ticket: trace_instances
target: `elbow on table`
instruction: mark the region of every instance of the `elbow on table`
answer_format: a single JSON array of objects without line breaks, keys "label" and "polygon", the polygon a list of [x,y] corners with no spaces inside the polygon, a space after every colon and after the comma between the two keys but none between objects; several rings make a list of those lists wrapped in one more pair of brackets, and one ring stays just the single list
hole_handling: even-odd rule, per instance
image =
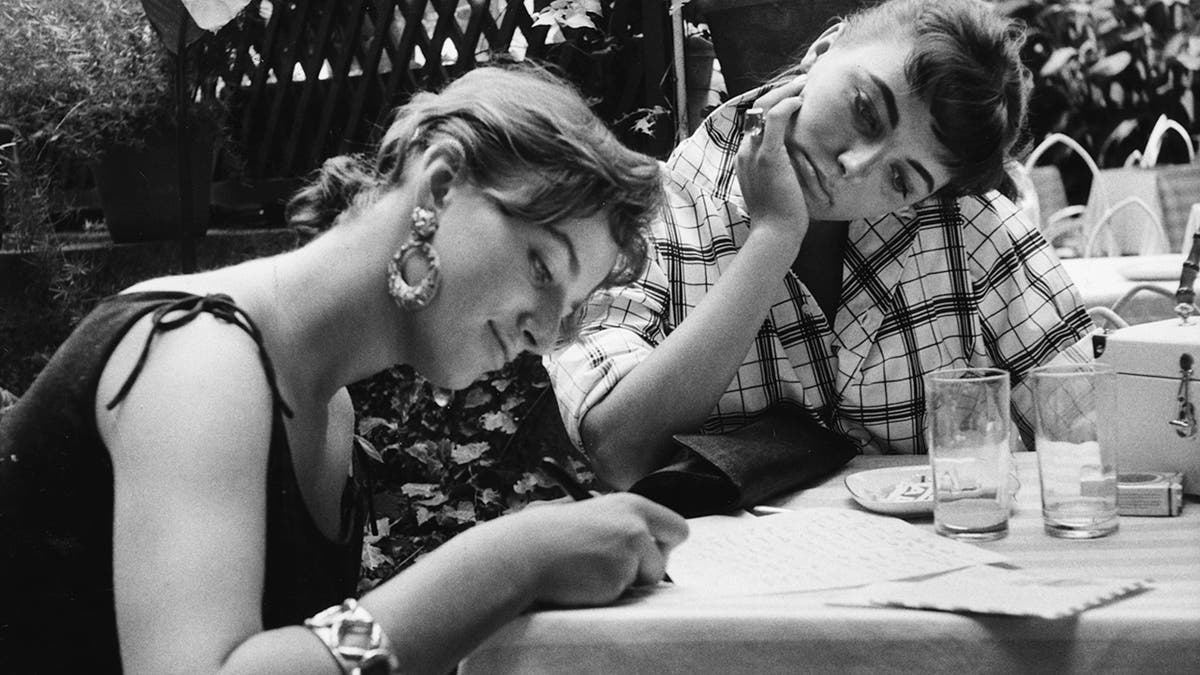
[{"label": "elbow on table", "polygon": [[585,426],[583,434],[586,451],[596,476],[607,485],[618,490],[626,490],[641,478],[664,465],[667,457],[666,452],[654,452],[643,444],[623,438],[618,434],[591,431]]}]

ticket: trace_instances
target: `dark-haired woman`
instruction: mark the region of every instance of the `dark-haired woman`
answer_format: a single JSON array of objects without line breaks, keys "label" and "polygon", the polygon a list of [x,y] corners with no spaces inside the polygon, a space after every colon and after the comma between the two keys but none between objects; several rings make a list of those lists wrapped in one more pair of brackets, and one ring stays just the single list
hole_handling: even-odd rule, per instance
[{"label": "dark-haired woman", "polygon": [[446,672],[490,632],[534,602],[568,605],[607,603],[632,584],[661,580],[668,551],[687,535],[679,515],[628,494],[526,511],[475,527],[355,601],[363,519],[358,483],[369,468],[353,448],[353,411],[345,386],[397,363],[408,363],[439,387],[459,388],[525,351],[546,353],[592,293],[635,276],[646,260],[643,230],[661,195],[659,164],[621,146],[574,91],[542,74],[489,68],[472,71],[437,94],[420,94],[398,112],[373,162],[336,159],[288,205],[292,222],[328,229],[300,250],[215,271],[145,281],[103,302],[77,329],[0,425],[0,538],[3,544],[0,670],[5,672],[254,673]]},{"label": "dark-haired woman", "polygon": [[1003,367],[1014,375],[1014,417],[1024,438],[1031,439],[1030,393],[1023,374],[1053,358],[1086,359],[1074,346],[1092,327],[1076,290],[1038,231],[1000,190],[1010,185],[1003,167],[1018,145],[1026,113],[1030,77],[1018,58],[1024,34],[985,2],[977,0],[891,0],[854,14],[823,34],[791,72],[718,108],[668,160],[667,207],[652,227],[655,249],[644,277],[593,307],[582,338],[547,361],[568,433],[590,457],[598,474],[616,487],[626,487],[672,458],[672,435],[679,433],[732,431],[778,404],[850,438],[864,453],[924,453],[924,375],[939,368],[970,365]]}]

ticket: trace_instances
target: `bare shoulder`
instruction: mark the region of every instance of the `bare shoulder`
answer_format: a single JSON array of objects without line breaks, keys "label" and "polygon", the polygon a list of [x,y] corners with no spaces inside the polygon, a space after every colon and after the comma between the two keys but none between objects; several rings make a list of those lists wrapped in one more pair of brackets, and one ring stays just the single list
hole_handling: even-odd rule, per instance
[{"label": "bare shoulder", "polygon": [[260,444],[265,451],[274,403],[256,342],[241,327],[202,312],[183,325],[169,330],[152,330],[152,317],[143,318],[129,331],[112,352],[99,381],[95,406],[97,426],[118,468],[127,460],[140,461],[169,458],[188,449],[204,449],[203,456],[212,459],[221,456],[223,447],[229,449],[228,459],[238,462],[255,460],[233,451]]},{"label": "bare shoulder", "polygon": [[[215,664],[249,636],[261,630],[261,602],[265,564],[267,469],[275,401],[255,341],[240,327],[203,311],[175,329],[151,331],[150,318],[138,323],[117,346],[102,375],[95,408],[97,421],[113,462],[113,578],[119,633],[138,635],[138,640],[122,641],[122,655],[131,671],[162,672],[183,662]],[[136,370],[134,383],[114,406],[109,403]],[[178,635],[189,635],[186,654],[171,640]],[[150,344],[138,369],[147,338]]]}]

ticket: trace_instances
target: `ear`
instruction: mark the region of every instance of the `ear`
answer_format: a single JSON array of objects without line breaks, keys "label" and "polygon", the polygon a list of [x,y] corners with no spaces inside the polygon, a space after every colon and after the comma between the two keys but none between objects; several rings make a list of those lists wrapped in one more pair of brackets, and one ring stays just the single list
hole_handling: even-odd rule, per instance
[{"label": "ear", "polygon": [[444,208],[452,188],[459,180],[459,167],[457,162],[443,150],[436,147],[428,148],[423,154],[420,173],[419,198],[421,202],[435,209]]},{"label": "ear", "polygon": [[810,46],[800,64],[801,68],[804,72],[808,71],[821,55],[825,54],[836,41],[841,34],[845,26],[844,22],[839,22],[824,31]]}]

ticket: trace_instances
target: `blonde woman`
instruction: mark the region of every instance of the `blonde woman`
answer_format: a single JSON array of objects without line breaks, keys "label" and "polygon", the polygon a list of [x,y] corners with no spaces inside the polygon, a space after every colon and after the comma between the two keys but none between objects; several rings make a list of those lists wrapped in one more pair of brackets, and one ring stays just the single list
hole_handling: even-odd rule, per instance
[{"label": "blonde woman", "polygon": [[524,351],[547,353],[593,293],[636,276],[644,263],[643,226],[661,198],[658,164],[621,146],[574,91],[543,74],[486,68],[470,72],[438,94],[419,94],[398,112],[372,163],[349,157],[334,160],[288,205],[291,221],[329,229],[300,250],[211,272],[145,281],[105,301],[83,322],[0,426],[0,535],[3,539],[3,668],[6,672],[251,673],[447,672],[490,632],[532,604],[583,605],[610,602],[631,585],[661,580],[668,551],[687,535],[681,517],[640,497],[620,495],[523,512],[474,527],[360,598],[354,598],[364,518],[358,482],[370,467],[352,448],[353,412],[345,386],[397,363],[408,363],[439,387],[459,388]]}]

